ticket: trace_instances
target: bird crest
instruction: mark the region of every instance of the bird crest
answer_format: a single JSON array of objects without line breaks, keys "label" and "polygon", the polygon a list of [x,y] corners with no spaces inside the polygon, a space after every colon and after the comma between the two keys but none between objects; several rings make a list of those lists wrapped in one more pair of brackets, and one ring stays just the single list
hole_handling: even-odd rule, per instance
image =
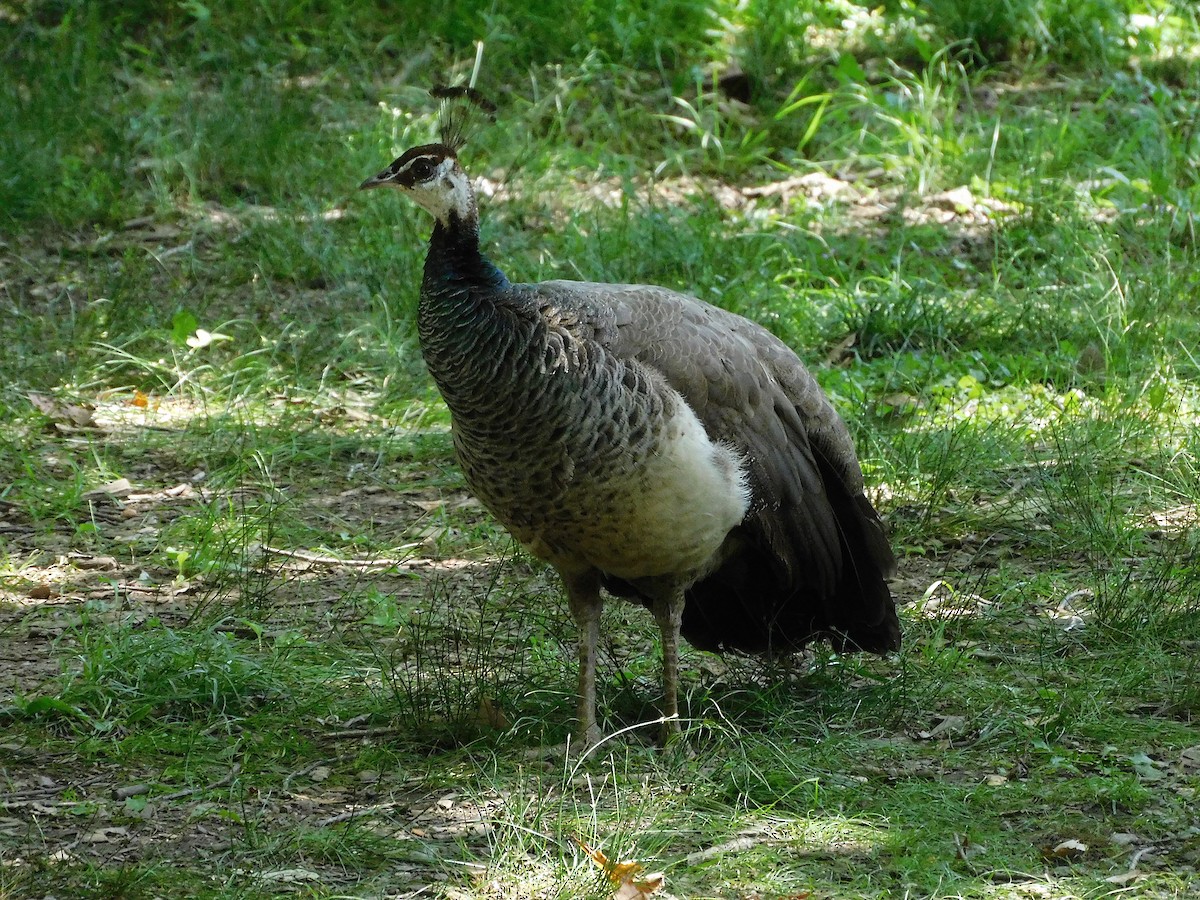
[{"label": "bird crest", "polygon": [[441,143],[456,153],[463,147],[478,128],[481,115],[490,121],[495,119],[496,106],[481,93],[472,87],[462,86],[435,86],[429,93],[440,102],[438,119]]}]

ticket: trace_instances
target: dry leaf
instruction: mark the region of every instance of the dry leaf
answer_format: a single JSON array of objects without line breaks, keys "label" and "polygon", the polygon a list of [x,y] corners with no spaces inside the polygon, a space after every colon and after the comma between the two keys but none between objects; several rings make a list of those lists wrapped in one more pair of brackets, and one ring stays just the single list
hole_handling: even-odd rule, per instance
[{"label": "dry leaf", "polygon": [[83,499],[95,499],[106,496],[117,497],[125,497],[133,492],[133,487],[130,481],[124,477],[105,483],[83,493]]},{"label": "dry leaf", "polygon": [[662,873],[654,873],[644,874],[644,867],[635,861],[612,862],[599,850],[592,848],[576,836],[574,840],[605,873],[616,889],[613,895],[614,900],[641,900],[660,890],[664,884],[664,877]]},{"label": "dry leaf", "polygon": [[445,499],[426,500],[411,498],[407,501],[426,512],[431,512],[441,508],[446,505]]},{"label": "dry leaf", "polygon": [[474,497],[464,494],[448,498],[439,498],[430,500],[414,498],[407,498],[408,502],[426,512],[433,512],[440,509],[444,509],[448,511],[473,508],[481,508],[481,503]]},{"label": "dry leaf", "polygon": [[256,877],[262,880],[290,884],[321,881],[322,876],[308,870],[294,868],[271,871],[267,871],[254,873]]},{"label": "dry leaf", "polygon": [[85,570],[101,570],[106,571],[120,569],[120,564],[116,558],[111,556],[93,556],[73,555],[69,557],[71,563],[75,568]]},{"label": "dry leaf", "polygon": [[27,398],[33,407],[45,415],[51,418],[55,418],[58,405],[52,398],[46,395],[35,393],[29,393]]},{"label": "dry leaf", "polygon": [[904,392],[893,392],[882,397],[878,402],[877,413],[882,414],[901,415],[915,412],[921,406],[919,398],[912,394]]},{"label": "dry leaf", "polygon": [[1105,881],[1109,883],[1123,886],[1142,879],[1146,876],[1134,870],[1120,874],[1107,877]]},{"label": "dry leaf", "polygon": [[614,900],[641,900],[648,897],[662,888],[664,881],[663,873],[652,873],[638,880],[628,880],[622,881],[613,895]]},{"label": "dry leaf", "polygon": [[94,418],[94,411],[91,407],[68,404],[61,404],[48,395],[31,393],[26,396],[30,403],[40,412],[52,420],[54,427],[60,430],[68,430],[97,427]]},{"label": "dry leaf", "polygon": [[483,728],[504,731],[510,727],[510,723],[503,709],[497,701],[485,695],[481,695],[476,718],[477,724]]},{"label": "dry leaf", "polygon": [[106,843],[111,842],[116,838],[125,837],[128,833],[128,829],[124,827],[114,826],[100,828],[83,836],[82,840],[86,843]]},{"label": "dry leaf", "polygon": [[837,365],[848,361],[853,358],[853,349],[857,343],[858,339],[858,335],[855,331],[844,337],[828,351],[826,359],[827,364],[832,365]]},{"label": "dry leaf", "polygon": [[974,843],[968,835],[963,835],[955,834],[954,838],[956,846],[956,853],[958,857],[964,861],[968,861],[975,856],[985,853],[987,849],[985,845]]},{"label": "dry leaf", "polygon": [[1181,752],[1181,766],[1185,769],[1200,769],[1200,745],[1196,745],[1185,749]]},{"label": "dry leaf", "polygon": [[1152,781],[1159,780],[1164,777],[1162,772],[1156,767],[1156,761],[1151,758],[1145,753],[1137,753],[1130,757],[1130,760],[1138,777],[1143,781]]},{"label": "dry leaf", "polygon": [[960,734],[965,731],[966,721],[965,717],[960,715],[949,715],[943,717],[931,730],[918,732],[918,737],[925,740],[943,736],[950,737]]},{"label": "dry leaf", "polygon": [[1087,844],[1077,839],[1066,839],[1052,847],[1043,849],[1043,855],[1050,859],[1061,859],[1066,860],[1077,859],[1085,855],[1089,849]]}]

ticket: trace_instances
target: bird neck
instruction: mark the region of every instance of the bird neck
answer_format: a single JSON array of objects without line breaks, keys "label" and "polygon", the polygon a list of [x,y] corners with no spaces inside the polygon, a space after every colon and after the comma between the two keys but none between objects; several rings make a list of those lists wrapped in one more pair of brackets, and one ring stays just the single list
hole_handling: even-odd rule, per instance
[{"label": "bird neck", "polygon": [[493,291],[502,289],[508,285],[508,281],[500,270],[480,252],[478,222],[476,217],[461,218],[455,213],[450,213],[445,221],[436,221],[431,237],[424,272],[423,293],[444,294],[476,294],[480,291]]},{"label": "bird neck", "polygon": [[497,407],[495,396],[512,394],[497,383],[501,373],[513,374],[513,367],[498,364],[513,354],[513,346],[522,340],[512,315],[502,312],[500,300],[510,286],[504,274],[480,252],[477,221],[450,216],[446,222],[437,221],[431,237],[420,295],[417,323],[421,352],[427,366],[447,404],[459,430],[479,416],[478,409]]}]

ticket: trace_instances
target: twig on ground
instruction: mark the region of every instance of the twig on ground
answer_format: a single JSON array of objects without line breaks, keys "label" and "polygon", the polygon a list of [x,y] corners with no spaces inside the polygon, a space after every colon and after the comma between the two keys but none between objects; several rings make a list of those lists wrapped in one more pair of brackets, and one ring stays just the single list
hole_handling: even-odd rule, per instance
[{"label": "twig on ground", "polygon": [[295,559],[312,564],[350,567],[357,568],[401,568],[405,565],[406,559],[372,558],[342,558],[318,554],[298,549],[277,548],[262,544],[261,549],[266,553]]},{"label": "twig on ground", "polygon": [[390,801],[367,807],[352,809],[318,821],[314,826],[322,827],[370,815],[374,813],[394,808],[399,805],[399,801]]},{"label": "twig on ground", "polygon": [[194,794],[225,786],[231,783],[241,770],[241,764],[236,762],[225,776],[204,786],[189,788],[151,798],[156,802],[171,801],[190,796]]}]

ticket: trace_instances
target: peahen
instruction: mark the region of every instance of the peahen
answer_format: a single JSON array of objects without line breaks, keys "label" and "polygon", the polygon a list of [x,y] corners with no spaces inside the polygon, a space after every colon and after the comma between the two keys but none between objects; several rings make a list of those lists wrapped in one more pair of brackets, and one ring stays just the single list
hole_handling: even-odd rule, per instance
[{"label": "peahen", "polygon": [[413,147],[360,188],[397,187],[435,217],[420,293],[418,332],[424,359],[450,411],[455,450],[470,489],[523,546],[558,570],[579,632],[578,737],[588,746],[598,741],[595,685],[602,589],[647,605],[661,630],[665,719],[668,733],[678,729],[678,638],[704,650],[783,654],[825,637],[839,650],[897,650],[901,632],[888,584],[896,564],[877,513],[864,494],[863,477],[848,430],[793,350],[761,326],[697,299],[661,287],[561,281],[514,284],[480,252],[478,211],[472,185],[458,158],[460,132],[443,126],[442,142]]}]

